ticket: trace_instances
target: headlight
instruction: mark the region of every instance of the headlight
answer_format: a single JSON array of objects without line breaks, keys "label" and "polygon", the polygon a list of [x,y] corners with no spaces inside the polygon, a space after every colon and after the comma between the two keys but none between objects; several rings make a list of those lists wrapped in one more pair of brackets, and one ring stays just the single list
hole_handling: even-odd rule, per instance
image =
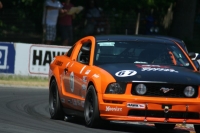
[{"label": "headlight", "polygon": [[138,95],[144,95],[147,91],[147,87],[143,84],[138,84],[137,86],[136,84],[135,90]]},{"label": "headlight", "polygon": [[194,96],[195,92],[195,90],[192,86],[188,86],[184,89],[184,93],[186,97],[190,97]]},{"label": "headlight", "polygon": [[105,93],[108,94],[124,94],[126,89],[126,84],[124,83],[112,83],[110,84],[109,84],[107,88]]}]

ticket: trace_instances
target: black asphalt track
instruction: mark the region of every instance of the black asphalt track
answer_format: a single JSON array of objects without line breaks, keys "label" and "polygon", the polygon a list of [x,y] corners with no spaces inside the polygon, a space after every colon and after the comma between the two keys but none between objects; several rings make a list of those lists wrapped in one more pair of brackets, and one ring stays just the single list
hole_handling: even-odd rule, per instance
[{"label": "black asphalt track", "polygon": [[54,120],[50,119],[48,111],[48,88],[38,88],[16,87],[10,87],[0,86],[0,133],[190,133],[190,131],[182,129],[176,129],[172,131],[162,131],[158,130],[153,126],[149,126],[142,124],[133,124],[115,123],[111,123],[109,127],[107,127],[100,129],[94,129],[85,127],[84,123],[82,119],[75,119],[71,122]]}]

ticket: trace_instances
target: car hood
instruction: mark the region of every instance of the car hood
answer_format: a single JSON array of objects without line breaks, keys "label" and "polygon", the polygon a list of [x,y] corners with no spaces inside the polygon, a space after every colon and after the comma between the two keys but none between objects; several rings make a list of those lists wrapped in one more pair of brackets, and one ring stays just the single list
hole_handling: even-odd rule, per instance
[{"label": "car hood", "polygon": [[126,63],[122,64],[109,64],[99,65],[98,67],[102,68],[113,76],[117,82],[141,82],[156,82],[167,83],[186,84],[194,84],[199,85],[200,83],[200,73],[196,71],[188,69],[184,67],[171,66],[157,65],[149,65],[135,64]]}]

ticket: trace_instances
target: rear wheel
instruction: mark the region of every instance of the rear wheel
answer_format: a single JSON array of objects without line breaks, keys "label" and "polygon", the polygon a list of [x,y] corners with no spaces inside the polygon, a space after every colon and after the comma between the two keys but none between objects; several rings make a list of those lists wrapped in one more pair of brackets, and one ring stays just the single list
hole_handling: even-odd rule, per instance
[{"label": "rear wheel", "polygon": [[175,128],[176,124],[166,124],[160,123],[156,123],[154,124],[157,129],[166,130],[173,130]]},{"label": "rear wheel", "polygon": [[[91,127],[98,127],[106,125],[105,126],[109,123],[109,121],[105,121],[100,118],[100,115],[98,105],[98,100],[97,95],[95,89],[93,85],[90,85],[88,89],[85,101],[84,110],[84,115],[86,126]],[[107,123],[104,123],[105,122]]]},{"label": "rear wheel", "polygon": [[55,80],[56,79],[53,79],[50,85],[49,94],[49,112],[52,120],[53,119],[59,119],[61,120],[62,119],[63,121],[64,117],[64,113],[62,109],[62,105],[61,105],[59,96],[57,84]]}]

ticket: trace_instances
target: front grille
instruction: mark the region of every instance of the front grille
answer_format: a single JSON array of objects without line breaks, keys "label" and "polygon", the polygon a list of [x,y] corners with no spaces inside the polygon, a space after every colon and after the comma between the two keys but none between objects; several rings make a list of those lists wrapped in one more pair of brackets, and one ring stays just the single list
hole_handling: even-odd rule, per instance
[{"label": "front grille", "polygon": [[[157,97],[161,97],[178,98],[189,98],[185,96],[183,90],[184,92],[185,87],[189,85],[174,84],[170,84],[158,83],[143,83],[145,84],[147,88],[147,92],[143,95],[146,96]],[[173,90],[168,91],[170,92],[165,93],[159,89],[163,88],[161,87],[169,88],[173,88]],[[132,95],[138,95],[135,90],[135,86],[138,85],[133,83],[132,88],[132,92],[131,90]],[[190,98],[196,98],[198,95],[198,86],[193,86],[195,89],[195,95],[192,97]]]},{"label": "front grille", "polygon": [[170,118],[189,119],[199,119],[200,117],[199,118],[199,113],[191,112],[181,112],[169,111],[167,114],[162,111],[146,110],[148,111],[142,110],[130,110],[128,114],[128,116],[132,116],[145,117],[145,116],[148,117],[153,117],[166,118],[164,117]]}]

